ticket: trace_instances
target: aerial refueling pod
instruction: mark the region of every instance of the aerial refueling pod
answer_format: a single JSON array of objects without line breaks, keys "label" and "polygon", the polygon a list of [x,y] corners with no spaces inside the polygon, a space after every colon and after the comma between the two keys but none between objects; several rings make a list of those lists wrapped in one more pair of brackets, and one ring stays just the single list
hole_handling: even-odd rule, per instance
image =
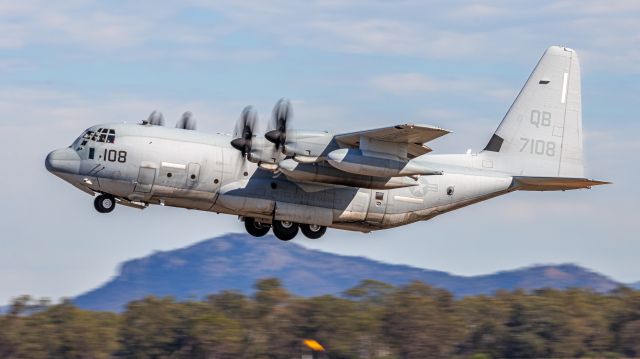
[{"label": "aerial refueling pod", "polygon": [[390,189],[414,186],[419,185],[417,181],[408,177],[377,177],[358,174],[347,176],[341,171],[328,165],[320,163],[314,164],[304,163],[300,163],[292,159],[286,159],[279,162],[279,170],[289,178],[295,180],[358,187],[374,189]]},{"label": "aerial refueling pod", "polygon": [[357,174],[370,176],[383,177],[411,176],[418,175],[439,175],[443,172],[427,168],[423,165],[419,164],[412,160],[405,160],[373,156],[364,154],[361,150],[357,149],[342,148],[333,151],[328,154],[326,159],[332,166],[342,171]]}]

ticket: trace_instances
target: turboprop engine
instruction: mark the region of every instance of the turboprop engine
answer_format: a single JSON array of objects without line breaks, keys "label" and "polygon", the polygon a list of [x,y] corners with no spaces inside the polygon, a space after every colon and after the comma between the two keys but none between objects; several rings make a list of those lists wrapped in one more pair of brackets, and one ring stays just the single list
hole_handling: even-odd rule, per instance
[{"label": "turboprop engine", "polygon": [[284,155],[293,157],[297,161],[303,163],[311,163],[318,162],[326,149],[333,139],[334,136],[325,131],[315,131],[295,130],[291,128],[291,120],[293,116],[292,108],[289,100],[283,98],[278,101],[273,110],[268,132],[265,133],[265,138],[275,145],[276,150],[281,151]]},{"label": "turboprop engine", "polygon": [[356,174],[379,177],[393,177],[404,176],[427,175],[439,175],[443,172],[427,168],[423,165],[417,163],[413,160],[405,160],[386,157],[367,154],[358,149],[341,148],[328,153],[326,160],[334,167],[342,171]]}]

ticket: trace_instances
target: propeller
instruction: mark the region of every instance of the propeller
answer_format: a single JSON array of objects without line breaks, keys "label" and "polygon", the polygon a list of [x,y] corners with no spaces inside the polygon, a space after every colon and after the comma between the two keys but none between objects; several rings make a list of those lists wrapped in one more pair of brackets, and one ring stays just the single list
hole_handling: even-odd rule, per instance
[{"label": "propeller", "polygon": [[152,125],[161,126],[165,125],[164,124],[164,118],[161,112],[154,110],[149,116],[146,122]]},{"label": "propeller", "polygon": [[233,136],[235,138],[231,141],[231,145],[237,150],[241,151],[243,158],[249,155],[251,151],[253,135],[257,121],[257,114],[252,106],[246,106],[243,110],[239,119],[236,124]]},{"label": "propeller", "polygon": [[190,111],[186,111],[177,122],[175,127],[178,128],[189,130],[196,130],[196,122],[191,112]]},{"label": "propeller", "polygon": [[282,149],[284,152],[284,146],[286,142],[286,136],[288,127],[288,123],[293,114],[290,102],[288,99],[282,98],[276,104],[273,110],[272,117],[269,128],[271,129],[264,135],[266,139],[275,144],[276,149]]}]

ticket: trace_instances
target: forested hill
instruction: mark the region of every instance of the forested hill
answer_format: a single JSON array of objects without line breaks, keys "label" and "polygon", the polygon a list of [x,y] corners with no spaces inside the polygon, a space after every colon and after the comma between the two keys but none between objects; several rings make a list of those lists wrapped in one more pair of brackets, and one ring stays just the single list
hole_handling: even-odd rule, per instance
[{"label": "forested hill", "polygon": [[149,295],[162,296],[172,296],[178,299],[202,299],[205,295],[227,290],[234,290],[247,294],[253,292],[253,286],[258,278],[278,277],[290,292],[303,296],[315,296],[325,294],[338,294],[366,279],[373,279],[393,284],[402,284],[417,280],[448,290],[457,296],[492,293],[499,289],[524,289],[581,287],[603,292],[616,288],[619,284],[604,276],[571,264],[537,266],[487,275],[468,277],[452,275],[445,272],[423,269],[401,265],[392,265],[360,257],[344,256],[308,249],[292,242],[284,243],[272,237],[254,238],[244,234],[228,234],[220,237],[203,241],[185,248],[164,252],[158,252],[146,257],[125,262],[117,275],[104,285],[75,298],[73,302],[81,308],[99,310],[121,310],[126,303]]}]

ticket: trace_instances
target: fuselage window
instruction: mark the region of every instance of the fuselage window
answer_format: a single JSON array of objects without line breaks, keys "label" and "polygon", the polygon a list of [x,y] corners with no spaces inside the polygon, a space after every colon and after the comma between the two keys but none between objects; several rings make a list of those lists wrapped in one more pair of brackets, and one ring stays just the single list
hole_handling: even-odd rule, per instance
[{"label": "fuselage window", "polygon": [[95,151],[96,150],[92,147],[93,148],[89,148],[89,153],[88,158],[90,159],[94,159]]}]

